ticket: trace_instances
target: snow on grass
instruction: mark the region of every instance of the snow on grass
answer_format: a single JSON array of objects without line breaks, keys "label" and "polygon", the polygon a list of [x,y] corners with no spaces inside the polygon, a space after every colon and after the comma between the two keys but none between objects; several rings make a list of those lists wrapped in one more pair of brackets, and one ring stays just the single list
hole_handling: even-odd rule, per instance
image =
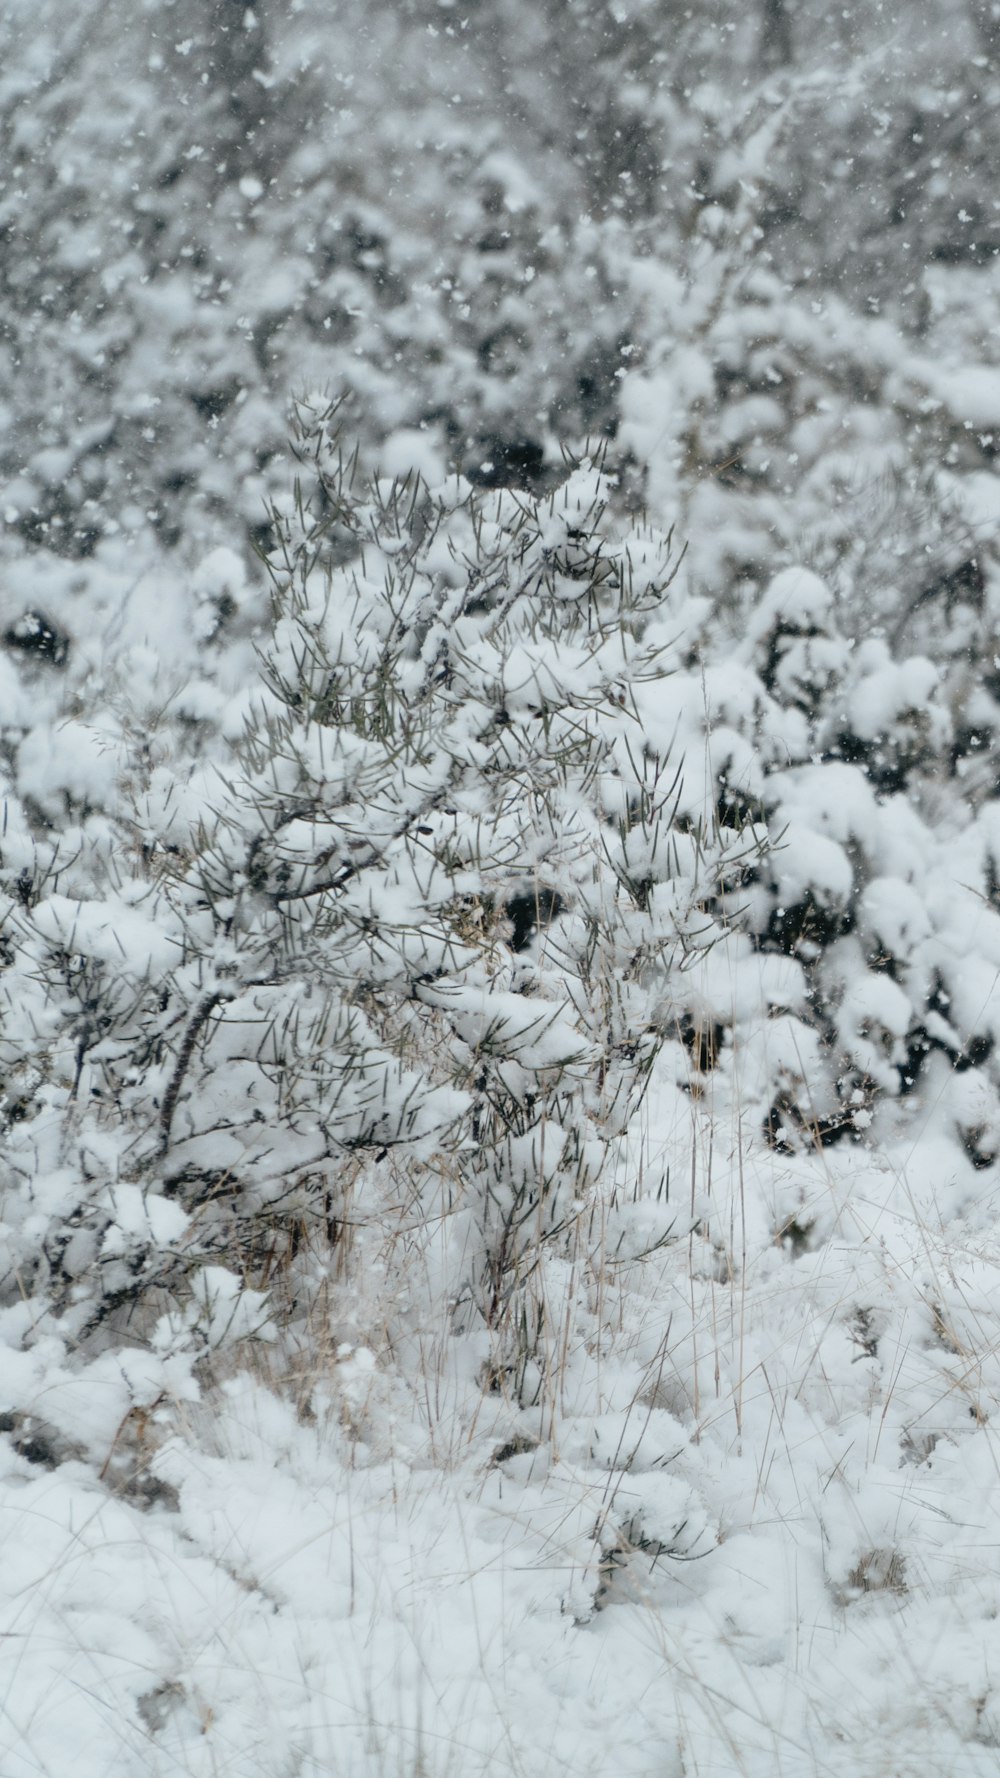
[{"label": "snow on grass", "polygon": [[[104,1418],[105,1466],[66,1461],[47,1473],[5,1444],[0,1668],[5,1697],[4,1774],[212,1774],[541,1773],[839,1774],[994,1773],[999,1726],[1000,1518],[993,1412],[1000,1317],[1000,1245],[989,1235],[974,1245],[912,1214],[923,1187],[903,1167],[855,1160],[850,1179],[825,1181],[840,1208],[826,1240],[793,1260],[765,1233],[771,1214],[747,1219],[748,1264],[739,1279],[720,1277],[741,1194],[758,1203],[773,1190],[767,1153],[707,1174],[701,1151],[701,1190],[716,1214],[650,1264],[608,1264],[605,1310],[617,1333],[602,1371],[578,1352],[568,1362],[589,1372],[590,1412],[577,1400],[544,1438],[504,1436],[504,1405],[479,1407],[439,1376],[443,1418],[391,1382],[389,1355],[345,1346],[320,1359],[298,1413],[279,1389],[246,1372],[212,1393],[210,1408],[164,1406],[147,1442],[154,1497],[146,1510],[114,1494],[114,1414]],[[691,1149],[674,1101],[674,1121],[648,1128],[649,1149]],[[822,1193],[826,1163],[800,1159],[803,1196]]]},{"label": "snow on grass", "polygon": [[[445,1345],[436,1376],[349,1341],[316,1356],[294,1404],[278,1376],[245,1370],[210,1392],[203,1407],[159,1395],[138,1444],[144,1498],[115,1466],[128,1390],[104,1413],[91,1379],[87,1463],[67,1459],[48,1472],[3,1437],[0,1662],[5,1709],[0,1766],[7,1778],[74,1772],[84,1778],[429,1773],[747,1774],[754,1778],[994,1772],[1000,1728],[1000,1497],[992,1416],[1000,1396],[1000,1245],[984,1207],[961,1227],[962,1180],[947,1179],[948,1148],[781,1159],[752,1144],[738,1164],[666,1080],[659,1081],[643,1138],[649,1204],[658,1167],[694,1169],[696,1211],[650,1259],[610,1245],[602,1279],[602,1354],[568,1348],[566,1400],[551,1414],[476,1395]],[[823,1231],[799,1252],[772,1232],[793,1206],[799,1225]]]}]

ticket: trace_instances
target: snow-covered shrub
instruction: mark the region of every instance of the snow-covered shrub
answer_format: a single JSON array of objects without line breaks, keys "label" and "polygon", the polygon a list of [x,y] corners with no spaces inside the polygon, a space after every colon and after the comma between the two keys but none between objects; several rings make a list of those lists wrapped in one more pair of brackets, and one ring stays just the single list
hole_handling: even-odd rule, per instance
[{"label": "snow-covered shrub", "polygon": [[[69,35],[58,6],[15,7],[3,23],[0,129],[9,176],[0,203],[9,269],[0,296],[11,355],[0,363],[0,402],[18,418],[0,445],[2,520],[21,541],[86,559],[108,535],[141,536],[187,553],[212,541],[258,532],[264,500],[281,489],[288,394],[308,377],[356,395],[355,427],[371,461],[400,433],[418,435],[428,456],[533,484],[558,472],[558,441],[611,430],[629,319],[616,269],[621,233],[591,216],[590,186],[628,192],[618,179],[641,121],[635,102],[627,145],[603,106],[599,127],[618,164],[579,148],[567,116],[556,178],[546,122],[513,133],[502,112],[454,106],[456,90],[502,84],[494,62],[501,37],[534,79],[538,67],[517,23],[441,21],[439,9],[351,0],[333,21],[325,5],[244,8],[176,0],[165,41],[150,48],[157,6],[83,5]],[[613,102],[617,84],[603,52],[602,85]],[[594,88],[591,57],[573,72]]]},{"label": "snow-covered shrub", "polygon": [[[585,461],[545,500],[412,479],[365,481],[343,457],[332,411],[302,409],[295,497],[273,511],[272,615],[240,735],[209,765],[161,739],[142,759],[129,755],[128,722],[68,754],[81,786],[21,747],[19,781],[43,813],[53,794],[104,799],[103,842],[87,839],[87,870],[29,872],[31,841],[15,824],[5,875],[5,967],[2,974],[8,1304],[27,1289],[36,1321],[75,1341],[150,1323],[149,1301],[161,1309],[160,1340],[205,1348],[262,1326],[252,1287],[293,1253],[310,1221],[335,1231],[395,1218],[408,1243],[425,1249],[457,1327],[482,1332],[484,1375],[494,1387],[537,1398],[555,1330],[535,1275],[548,1254],[581,1259],[601,1210],[607,1155],[634,1118],[658,1044],[698,1011],[692,963],[728,938],[735,887],[761,853],[758,828],[720,824],[712,782],[673,758],[688,680],[670,671],[679,618],[668,539],[617,524],[601,469]],[[243,1307],[217,1284],[221,1264],[251,1291]],[[228,1310],[205,1318],[205,1263]]]}]

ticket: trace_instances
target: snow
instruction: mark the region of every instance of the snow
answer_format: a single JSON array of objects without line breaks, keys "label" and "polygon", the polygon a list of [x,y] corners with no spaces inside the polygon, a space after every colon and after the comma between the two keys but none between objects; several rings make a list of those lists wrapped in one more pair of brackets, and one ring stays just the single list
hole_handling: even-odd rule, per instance
[{"label": "snow", "polygon": [[995,227],[984,169],[997,145],[988,7],[931,8],[903,33],[876,8],[830,14],[813,1],[676,16],[640,0],[494,8],[366,0],[251,10],[224,29],[187,0],[152,56],[143,13],[85,4],[73,34],[54,0],[15,0],[0,27],[0,112],[5,128],[0,582],[0,1778],[498,1778],[929,1778],[995,1778],[1000,1737],[1000,1000],[1000,589]]},{"label": "snow", "polygon": [[971,365],[940,369],[934,368],[928,372],[928,384],[938,399],[945,403],[958,420],[970,426],[988,428],[1000,424],[1000,371],[990,365]]},{"label": "snow", "polygon": [[[564,1461],[540,1483],[516,1478],[517,1458],[462,1481],[388,1457],[347,1467],[337,1426],[301,1427],[262,1386],[245,1381],[229,1389],[211,1433],[162,1449],[155,1470],[179,1492],[179,1510],[141,1512],[100,1495],[79,1468],[12,1487],[4,1567],[6,1639],[19,1675],[9,1719],[18,1737],[5,1756],[12,1774],[52,1769],[73,1744],[75,1770],[209,1771],[220,1756],[238,1773],[302,1770],[319,1772],[331,1758],[353,1773],[460,1747],[472,1770],[551,1770],[554,1762],[597,1774],[611,1744],[624,1772],[645,1773],[681,1733],[702,1761],[738,1756],[742,1771],[808,1773],[821,1745],[830,1771],[875,1771],[921,1730],[924,1754],[962,1773],[987,1773],[991,1755],[973,1725],[994,1710],[989,1643],[993,1590],[962,1556],[963,1514],[989,1536],[989,1463],[982,1431],[966,1441],[968,1467],[949,1465],[947,1441],[919,1489],[876,1458],[860,1493],[838,1479],[846,1447],[788,1401],[783,1414],[799,1493],[783,1500],[756,1470],[777,1427],[747,1391],[747,1439],[725,1475],[711,1457],[694,1468],[727,1522],[720,1544],[690,1481],[655,1467],[634,1471],[610,1499],[600,1474]],[[635,1591],[580,1622],[566,1603],[590,1597],[583,1575],[594,1517],[610,1510],[617,1522],[642,1514],[643,1536],[675,1555],[644,1556]],[[920,1569],[921,1539],[948,1582],[943,1618],[930,1618]],[[879,1549],[910,1565],[905,1592],[878,1568]],[[901,1708],[917,1665],[923,1706],[915,1726]],[[878,1415],[860,1413],[853,1431],[874,1437]],[[25,1670],[23,1643],[54,1652]],[[843,1735],[830,1746],[824,1724],[839,1710]],[[947,1633],[964,1622],[967,1653]],[[70,1630],[78,1653],[59,1660]],[[679,1439],[661,1453],[676,1462]]]},{"label": "snow", "polygon": [[50,942],[85,957],[121,965],[141,976],[152,969],[161,974],[176,960],[178,945],[152,917],[120,900],[116,904],[73,902],[64,896],[52,895],[39,904],[34,911],[34,923],[39,934]]},{"label": "snow", "polygon": [[17,757],[17,786],[22,796],[32,798],[48,808],[54,816],[62,814],[62,799],[80,805],[92,802],[103,807],[113,793],[119,768],[115,755],[115,737],[102,735],[83,723],[70,721],[64,725],[60,743],[53,749],[50,731],[45,725],[31,729],[22,742]]},{"label": "snow", "polygon": [[824,630],[831,603],[830,591],[818,575],[801,567],[791,567],[776,575],[765,592],[753,616],[749,634],[751,640],[756,642],[767,636],[775,624],[806,634],[815,629]]}]

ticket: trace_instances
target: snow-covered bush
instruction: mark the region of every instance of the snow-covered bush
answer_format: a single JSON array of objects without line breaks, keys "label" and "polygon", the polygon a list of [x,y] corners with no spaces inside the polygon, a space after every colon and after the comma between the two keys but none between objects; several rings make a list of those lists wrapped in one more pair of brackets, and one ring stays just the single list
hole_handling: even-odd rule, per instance
[{"label": "snow-covered bush", "polygon": [[[601,1208],[608,1153],[630,1126],[659,1043],[696,1023],[691,964],[729,937],[736,886],[760,856],[761,830],[719,822],[711,776],[684,777],[690,675],[671,671],[685,614],[674,589],[669,539],[614,522],[606,477],[586,461],[543,501],[451,481],[431,490],[417,478],[366,482],[343,456],[332,411],[302,409],[295,496],[273,512],[272,613],[255,685],[242,696],[243,732],[212,764],[193,759],[183,721],[136,758],[125,713],[111,733],[70,732],[66,754],[42,763],[26,738],[15,766],[28,809],[5,840],[3,1023],[6,1303],[20,1331],[22,1292],[32,1300],[32,1326],[74,1343],[151,1328],[149,1303],[161,1314],[156,1340],[194,1343],[261,1326],[253,1288],[294,1253],[310,1223],[336,1232],[396,1217],[409,1242],[425,1248],[457,1327],[482,1331],[484,1378],[537,1399],[555,1331],[533,1276],[550,1252],[582,1262]],[[27,822],[66,797],[78,816],[77,853],[31,840]],[[222,1265],[236,1270],[247,1301],[205,1321],[206,1285]]]},{"label": "snow-covered bush", "polygon": [[[0,213],[6,248],[0,304],[9,345],[0,361],[0,400],[19,422],[0,444],[0,516],[13,538],[85,559],[105,537],[124,534],[188,553],[210,541],[240,542],[260,530],[263,502],[281,487],[289,394],[309,379],[356,395],[355,431],[372,461],[398,432],[420,436],[427,459],[533,483],[557,479],[559,442],[611,429],[629,319],[616,269],[622,238],[590,213],[590,186],[604,180],[604,157],[582,153],[566,123],[568,162],[487,107],[456,107],[456,90],[496,82],[497,21],[479,31],[428,8],[350,2],[332,21],[326,5],[236,7],[188,3],[123,5],[83,5],[69,33],[59,6],[15,7],[3,22],[0,128],[5,168]],[[535,69],[513,25],[504,38]],[[570,285],[565,270],[583,262],[589,271]],[[617,133],[605,117],[605,148]]]},{"label": "snow-covered bush", "polygon": [[[759,983],[770,968],[771,1016],[761,1023],[762,1005],[712,981],[711,958],[701,971],[713,1040],[701,1057],[715,1077],[716,1104],[739,1103],[745,1119],[762,1125],[770,1141],[795,1147],[897,1139],[903,1130],[933,1126],[947,1135],[960,1173],[970,1157],[979,1169],[991,1164],[1000,1094],[989,985],[996,967],[995,743],[981,686],[978,758],[969,758],[969,670],[906,651],[903,631],[893,652],[882,635],[854,636],[830,581],[803,566],[779,570],[756,601],[729,658],[716,637],[717,663],[703,675],[718,804],[753,812],[767,821],[773,845],[746,893],[746,910]],[[978,623],[991,623],[992,594]],[[774,975],[780,957],[788,974]]]}]

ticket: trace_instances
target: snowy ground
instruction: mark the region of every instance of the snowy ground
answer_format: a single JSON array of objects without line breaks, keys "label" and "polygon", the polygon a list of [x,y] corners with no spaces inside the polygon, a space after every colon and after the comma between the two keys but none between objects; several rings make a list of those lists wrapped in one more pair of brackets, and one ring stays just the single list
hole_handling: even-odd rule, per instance
[{"label": "snowy ground", "polygon": [[[570,1355],[566,1401],[551,1404],[546,1444],[505,1455],[510,1411],[476,1399],[445,1350],[423,1385],[362,1346],[331,1351],[305,1390],[244,1370],[201,1404],[164,1404],[135,1435],[130,1484],[115,1488],[122,1391],[84,1376],[37,1412],[80,1434],[81,1458],[45,1468],[2,1444],[3,1778],[124,1778],[185,1773],[253,1778],[399,1773],[594,1773],[896,1778],[995,1773],[1000,1733],[1000,1514],[995,1430],[1000,1254],[989,1192],[960,1229],[931,1211],[946,1182],[933,1145],[835,1168],[751,1155],[741,1178],[725,1155],[697,1152],[698,1190],[711,1189],[718,1222],[748,1249],[745,1284],[718,1280],[717,1250],[666,1249],[660,1274],[609,1279],[605,1318],[619,1329],[601,1373]],[[795,1191],[826,1198],[828,1235],[794,1260],[761,1238],[768,1199]],[[691,1109],[667,1086],[656,1096],[646,1142],[691,1156]]]}]

